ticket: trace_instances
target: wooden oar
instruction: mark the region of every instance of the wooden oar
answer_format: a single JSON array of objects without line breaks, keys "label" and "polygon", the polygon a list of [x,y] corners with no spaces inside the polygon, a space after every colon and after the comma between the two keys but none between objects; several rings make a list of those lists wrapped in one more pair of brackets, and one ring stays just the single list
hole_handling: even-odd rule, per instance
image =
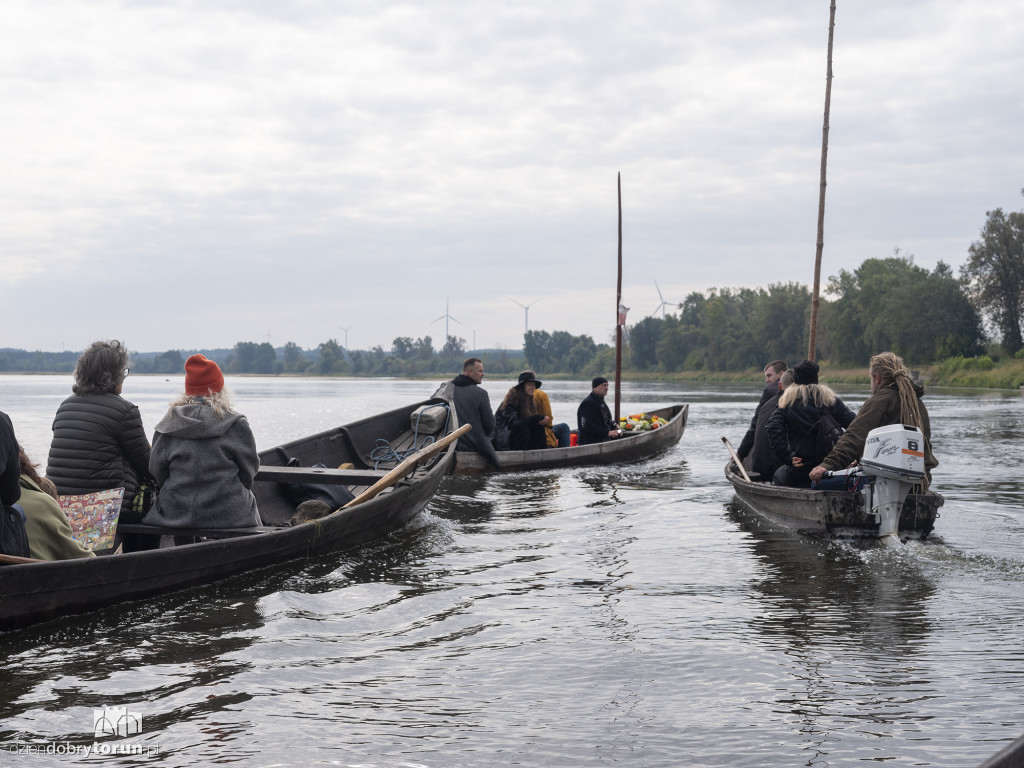
[{"label": "wooden oar", "polygon": [[48,562],[48,561],[39,559],[16,556],[12,555],[0,554],[0,564],[9,564],[13,565],[18,564],[26,564]]},{"label": "wooden oar", "polygon": [[742,463],[737,454],[731,445],[730,441],[724,436],[721,439],[728,449],[735,463],[743,477],[748,482],[752,482]]},{"label": "wooden oar", "polygon": [[433,443],[408,457],[381,479],[341,508],[349,508],[371,499],[382,491],[394,485],[407,475],[420,462],[444,448],[472,429],[472,424],[466,424],[440,440]]}]

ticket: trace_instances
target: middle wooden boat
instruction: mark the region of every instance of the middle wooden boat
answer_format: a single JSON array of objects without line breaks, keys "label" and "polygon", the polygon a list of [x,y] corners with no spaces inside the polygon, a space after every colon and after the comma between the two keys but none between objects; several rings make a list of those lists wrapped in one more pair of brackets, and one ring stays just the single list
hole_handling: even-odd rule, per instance
[{"label": "middle wooden boat", "polygon": [[590,445],[520,451],[502,451],[497,453],[502,465],[499,469],[494,466],[482,455],[475,452],[458,451],[451,472],[456,475],[472,475],[515,472],[531,470],[619,464],[645,459],[664,451],[678,443],[685,429],[688,415],[688,404],[676,404],[668,407],[646,411],[650,415],[656,415],[666,420],[666,424],[656,429],[629,433],[618,439]]}]

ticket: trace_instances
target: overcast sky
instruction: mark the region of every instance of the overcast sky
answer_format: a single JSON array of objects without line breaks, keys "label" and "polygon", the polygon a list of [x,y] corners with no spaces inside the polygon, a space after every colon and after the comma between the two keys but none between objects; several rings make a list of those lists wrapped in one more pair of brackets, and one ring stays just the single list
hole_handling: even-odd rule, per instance
[{"label": "overcast sky", "polygon": [[[333,336],[355,350],[430,335],[439,349],[447,331],[478,347],[520,348],[528,304],[530,328],[610,339],[614,328],[617,235],[616,174],[621,172],[624,216],[624,299],[631,324],[656,311],[662,299],[677,305],[690,291],[812,281],[815,245],[829,9],[827,0],[448,1],[207,0],[203,2],[7,0],[0,6],[0,255],[4,285],[2,347],[79,350],[97,338],[118,338],[138,351],[223,347],[242,341],[294,342],[308,349]],[[992,208],[1024,209],[1023,13],[1006,0],[839,0],[836,19],[823,278],[899,248],[929,270],[941,259],[958,271]]]}]

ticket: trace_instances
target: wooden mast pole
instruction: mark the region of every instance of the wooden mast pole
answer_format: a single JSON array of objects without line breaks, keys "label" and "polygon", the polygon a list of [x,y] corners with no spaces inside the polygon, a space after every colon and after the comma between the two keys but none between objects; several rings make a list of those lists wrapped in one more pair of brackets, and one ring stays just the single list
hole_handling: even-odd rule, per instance
[{"label": "wooden mast pole", "polygon": [[832,64],[833,42],[836,2],[832,0],[830,6],[830,19],[827,54],[827,70],[820,172],[820,182],[816,250],[807,360],[815,360],[819,302],[821,264],[823,248],[823,239],[828,141],[831,87],[833,77]]},{"label": "wooden mast pole", "polygon": [[617,173],[618,202],[618,270],[615,315],[616,319],[616,354],[614,420],[617,426],[620,419],[621,385],[621,358],[622,336],[622,324],[625,320],[620,317],[620,308],[622,304],[622,216],[621,173]]}]

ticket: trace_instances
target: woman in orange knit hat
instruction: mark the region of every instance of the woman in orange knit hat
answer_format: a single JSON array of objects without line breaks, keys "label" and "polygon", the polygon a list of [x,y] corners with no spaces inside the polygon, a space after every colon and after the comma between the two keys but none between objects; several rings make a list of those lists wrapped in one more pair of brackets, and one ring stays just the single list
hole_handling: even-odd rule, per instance
[{"label": "woman in orange knit hat", "polygon": [[152,509],[142,521],[147,524],[175,528],[219,528],[260,526],[261,522],[255,499],[251,490],[259,464],[254,438],[246,417],[232,410],[222,372],[215,362],[199,354],[189,357],[185,364],[185,393],[171,403],[168,412],[156,427],[149,469],[159,484],[160,492]]}]

